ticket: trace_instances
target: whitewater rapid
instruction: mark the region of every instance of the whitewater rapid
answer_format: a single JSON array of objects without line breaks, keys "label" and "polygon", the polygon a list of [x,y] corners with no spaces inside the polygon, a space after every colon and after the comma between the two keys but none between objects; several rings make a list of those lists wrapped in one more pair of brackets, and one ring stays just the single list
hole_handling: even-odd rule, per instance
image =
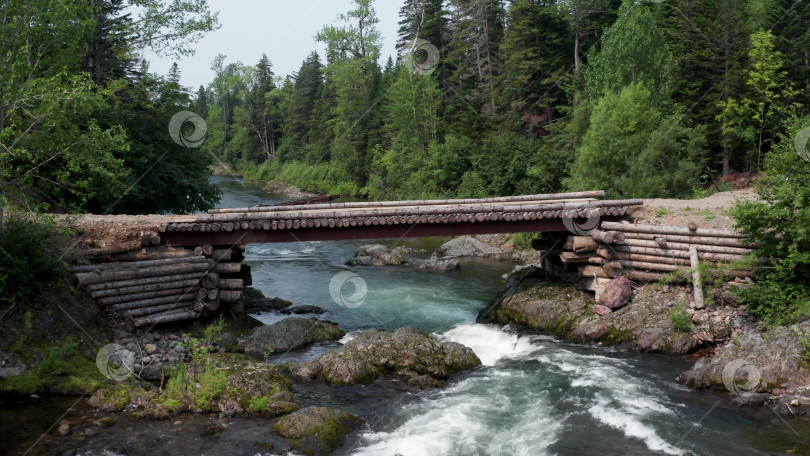
[{"label": "whitewater rapid", "polygon": [[570,424],[569,417],[583,415],[644,444],[653,453],[678,455],[686,452],[656,432],[657,424],[678,418],[678,405],[671,403],[655,385],[629,375],[630,364],[611,357],[577,353],[551,338],[519,335],[486,325],[466,324],[437,335],[440,339],[460,343],[473,349],[484,365],[444,389],[431,392],[396,411],[388,429],[365,432],[353,455],[491,455],[498,456],[555,454],[550,448]]}]

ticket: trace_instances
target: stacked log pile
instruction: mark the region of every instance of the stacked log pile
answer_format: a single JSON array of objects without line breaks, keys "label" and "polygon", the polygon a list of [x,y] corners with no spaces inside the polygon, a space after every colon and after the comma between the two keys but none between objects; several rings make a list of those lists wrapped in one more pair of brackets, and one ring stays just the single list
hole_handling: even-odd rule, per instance
[{"label": "stacked log pile", "polygon": [[155,236],[144,235],[144,245],[150,245],[140,250],[97,259],[105,262],[71,267],[69,271],[74,274],[78,284],[87,290],[100,306],[131,321],[136,327],[195,319],[203,315],[225,310],[241,312],[240,298],[243,287],[251,284],[249,267],[243,264],[245,246],[230,246],[224,247],[200,246],[193,249],[169,248],[152,243]]},{"label": "stacked log pile", "polygon": [[[673,276],[674,280],[685,281],[690,279],[695,283],[701,283],[698,265],[704,263],[722,267],[712,272],[728,277],[746,277],[750,271],[732,268],[732,262],[751,260],[750,255],[755,246],[743,242],[744,236],[732,231],[697,228],[693,223],[686,227],[633,224],[627,223],[602,222],[599,230],[592,231],[589,236],[569,236],[564,242],[558,255],[559,261],[547,261],[546,268],[565,279],[573,280],[574,270],[580,281],[584,280],[586,288],[598,293],[613,279],[624,276],[634,281],[651,282],[660,280],[667,274],[683,272]],[[695,301],[699,307],[703,305],[702,287],[695,287]],[[753,260],[762,263],[764,259]]]}]

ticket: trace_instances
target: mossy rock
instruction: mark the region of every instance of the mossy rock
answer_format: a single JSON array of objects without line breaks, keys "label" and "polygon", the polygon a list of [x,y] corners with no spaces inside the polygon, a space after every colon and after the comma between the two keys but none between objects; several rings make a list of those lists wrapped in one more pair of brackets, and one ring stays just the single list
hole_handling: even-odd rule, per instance
[{"label": "mossy rock", "polygon": [[122,411],[131,403],[140,397],[148,397],[152,394],[140,387],[132,385],[126,382],[105,385],[98,389],[88,400],[88,404],[105,412],[109,413]]},{"label": "mossy rock", "polygon": [[359,418],[342,410],[312,406],[295,412],[278,419],[273,425],[272,430],[291,442],[295,449],[307,455],[316,456],[327,455],[340,445],[346,436],[361,426],[363,421]]},{"label": "mossy rock", "polygon": [[218,412],[228,416],[255,413],[273,416],[290,413],[301,407],[290,391],[291,383],[286,368],[266,363],[252,361],[244,355],[233,353],[214,353],[198,359],[176,372],[166,384],[161,394],[154,394],[143,398],[142,409],[136,411],[136,418],[166,418],[179,413],[201,409],[208,412]]},{"label": "mossy rock", "polygon": [[336,324],[321,320],[295,317],[291,317],[280,321],[274,324],[255,328],[247,338],[245,346],[245,353],[255,356],[259,356],[287,351],[299,348],[312,343],[330,340],[340,340],[345,334]]}]

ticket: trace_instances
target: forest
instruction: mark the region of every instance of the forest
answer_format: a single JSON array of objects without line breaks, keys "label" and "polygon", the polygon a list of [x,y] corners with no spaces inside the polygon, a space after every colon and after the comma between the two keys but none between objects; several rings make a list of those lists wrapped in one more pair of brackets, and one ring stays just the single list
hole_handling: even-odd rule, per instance
[{"label": "forest", "polygon": [[691,197],[714,185],[718,177],[737,172],[758,172],[788,123],[807,114],[810,65],[807,55],[810,6],[804,2],[773,0],[681,0],[677,1],[561,0],[406,0],[401,8],[397,55],[383,59],[373,0],[357,0],[335,25],[326,25],[314,38],[327,47],[326,55],[309,54],[295,73],[281,77],[273,74],[271,58],[265,55],[254,67],[219,56],[214,63],[215,80],[198,90],[193,108],[207,119],[209,136],[202,147],[248,177],[285,182],[308,190],[383,199],[490,196],[604,188],[613,197]]},{"label": "forest", "polygon": [[[739,204],[733,213],[739,229],[762,247],[757,254],[778,260],[745,300],[762,314],[810,314],[810,248],[810,168],[806,140],[810,135],[810,3],[790,0],[405,0],[400,10],[397,56],[383,56],[373,0],[352,0],[351,8],[312,38],[326,53],[311,52],[292,75],[275,75],[270,55],[249,66],[220,54],[212,63],[213,81],[197,90],[181,86],[181,67],[176,62],[165,77],[154,72],[142,55],[144,49],[176,59],[193,54],[199,38],[220,26],[206,0],[5,0],[0,5],[0,206],[24,212],[117,214],[186,213],[215,207],[221,193],[210,181],[212,165],[225,163],[249,179],[278,182],[311,191],[374,199],[478,197],[601,189],[614,198],[696,197],[728,189],[722,177],[745,171],[760,176],[760,201]],[[176,143],[167,128],[175,114],[188,109],[203,118],[208,132],[199,149]],[[48,236],[7,217],[5,230],[0,230],[0,248],[7,251]],[[0,283],[33,264],[22,256],[18,264],[0,264]]]}]

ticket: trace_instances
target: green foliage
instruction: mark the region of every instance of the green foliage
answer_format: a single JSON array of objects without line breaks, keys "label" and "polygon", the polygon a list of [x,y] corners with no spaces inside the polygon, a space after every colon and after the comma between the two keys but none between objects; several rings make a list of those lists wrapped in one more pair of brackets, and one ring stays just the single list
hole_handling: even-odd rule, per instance
[{"label": "green foliage", "polygon": [[537,238],[539,233],[516,233],[512,235],[512,243],[516,250],[526,250],[531,248],[531,243],[533,239]]},{"label": "green foliage", "polygon": [[583,139],[579,154],[573,166],[567,185],[571,190],[604,189],[612,196],[633,197],[666,197],[691,195],[697,184],[699,155],[702,149],[703,137],[699,131],[684,126],[679,116],[665,117],[660,110],[653,105],[650,91],[644,85],[633,83],[616,94],[610,93],[600,100],[594,109],[590,125]]},{"label": "green foliage", "polygon": [[806,333],[801,340],[802,346],[804,347],[805,351],[805,357],[809,359],[810,359],[810,333]]},{"label": "green foliage", "polygon": [[618,93],[631,84],[642,84],[650,88],[653,95],[651,101],[658,105],[669,100],[674,88],[677,69],[674,59],[668,48],[662,28],[655,25],[658,21],[652,12],[650,4],[625,1],[619,12],[618,19],[605,34],[601,50],[590,59],[590,67],[586,74],[588,94],[595,99],[614,93]]},{"label": "green foliage", "polygon": [[60,279],[64,271],[64,264],[60,256],[67,246],[53,220],[48,218],[12,212],[3,219],[2,231],[0,233],[0,279],[0,298],[10,301],[15,296],[36,290],[38,284]]},{"label": "green foliage", "polygon": [[804,126],[810,125],[810,118],[791,121],[787,134],[783,135],[774,149],[765,159],[765,174],[758,189],[759,201],[740,201],[732,212],[739,229],[749,236],[748,240],[762,245],[754,254],[773,259],[773,267],[758,270],[757,286],[742,288],[739,293],[741,299],[753,312],[765,317],[768,322],[777,324],[785,323],[810,316],[810,286],[806,279],[810,273],[810,251],[807,247],[810,242],[810,192],[810,163],[798,156],[795,146],[795,139]]},{"label": "green foliage", "polygon": [[225,329],[225,323],[224,318],[221,314],[216,323],[212,323],[207,326],[203,329],[203,339],[211,343],[216,343],[220,340],[224,333]]},{"label": "green foliage", "polygon": [[693,331],[690,321],[689,315],[685,307],[684,303],[678,302],[670,312],[670,318],[673,325],[675,329],[682,332],[689,333]]},{"label": "green foliage", "polygon": [[4,377],[0,378],[0,392],[10,392],[20,394],[30,394],[42,391],[51,387],[64,392],[91,391],[98,387],[103,378],[93,362],[82,357],[78,352],[79,345],[76,341],[69,340],[59,345],[51,345],[46,348],[41,361],[21,375]]}]

